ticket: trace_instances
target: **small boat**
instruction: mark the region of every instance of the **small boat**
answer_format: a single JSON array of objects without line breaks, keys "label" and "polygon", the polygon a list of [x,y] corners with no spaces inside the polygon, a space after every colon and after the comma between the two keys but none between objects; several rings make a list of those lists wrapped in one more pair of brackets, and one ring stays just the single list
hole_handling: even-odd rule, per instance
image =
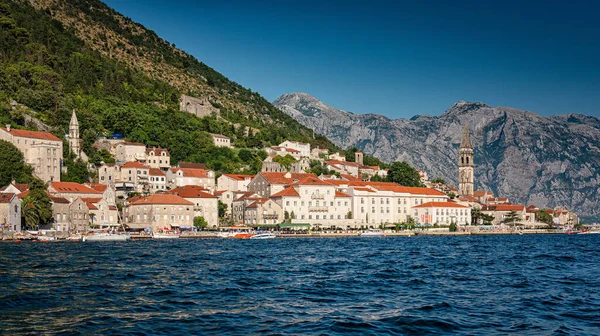
[{"label": "small boat", "polygon": [[37,237],[37,240],[45,242],[50,241],[55,241],[56,239],[56,237],[50,236],[41,236],[41,235]]},{"label": "small boat", "polygon": [[594,231],[588,231],[584,230],[584,231],[579,232],[576,234],[600,234],[600,232]]},{"label": "small boat", "polygon": [[79,235],[72,235],[66,238],[65,240],[69,241],[78,242],[83,240],[83,236],[78,234]]},{"label": "small boat", "polygon": [[277,238],[277,235],[274,233],[258,233],[260,234],[256,234],[250,237],[250,239],[272,239]]},{"label": "small boat", "polygon": [[238,227],[233,226],[233,227],[222,228],[228,231],[223,231],[218,233],[217,236],[221,238],[226,238],[247,239],[252,237],[256,234],[255,233],[251,228],[243,226],[236,226]]},{"label": "small boat", "polygon": [[359,235],[362,236],[368,236],[366,237],[375,236],[385,236],[384,232],[382,230],[376,229],[370,229],[366,232],[363,232]]},{"label": "small boat", "polygon": [[104,241],[124,241],[131,240],[131,236],[128,234],[121,233],[99,232],[95,232],[90,235],[87,236],[83,236],[82,241],[85,242]]},{"label": "small boat", "polygon": [[152,232],[152,238],[155,239],[178,239],[180,238],[180,234],[178,232],[174,231],[155,231],[157,232]]}]

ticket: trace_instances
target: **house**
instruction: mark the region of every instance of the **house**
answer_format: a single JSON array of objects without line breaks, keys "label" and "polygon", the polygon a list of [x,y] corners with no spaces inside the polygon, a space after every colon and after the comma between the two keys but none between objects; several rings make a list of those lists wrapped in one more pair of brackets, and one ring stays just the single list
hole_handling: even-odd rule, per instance
[{"label": "house", "polygon": [[320,160],[325,159],[328,157],[329,151],[327,148],[323,149],[321,149],[318,147],[317,147],[311,150],[311,159],[316,160]]},{"label": "house", "polygon": [[312,177],[316,178],[316,175],[306,173],[272,172],[260,172],[255,177],[248,185],[248,191],[259,195],[263,197],[268,197],[282,190],[286,187],[307,177]]},{"label": "house", "polygon": [[111,205],[105,200],[101,198],[85,198],[81,200],[83,200],[89,208],[90,212],[90,224],[96,227],[103,228],[108,228],[112,227],[119,226],[119,216],[117,207],[115,205]]},{"label": "house", "polygon": [[153,168],[159,169],[165,171],[170,168],[170,155],[167,149],[161,148],[151,147],[153,148],[146,148],[146,156],[144,162],[148,167]]},{"label": "house", "polygon": [[70,203],[68,207],[69,218],[68,229],[69,233],[82,233],[87,232],[89,227],[90,221],[90,209],[85,201],[80,197],[78,197]]},{"label": "house", "polygon": [[0,231],[6,231],[17,232],[21,231],[21,199],[14,193],[6,193],[2,192],[4,193],[0,193]]},{"label": "house", "polygon": [[218,190],[214,192],[214,195],[218,197],[221,202],[223,203],[227,206],[226,211],[227,216],[232,214],[232,204],[234,199],[238,197],[240,193],[244,193],[243,192],[227,190]]},{"label": "house", "polygon": [[309,143],[305,143],[287,140],[282,143],[278,146],[284,148],[288,149],[292,149],[298,153],[299,157],[310,157],[311,155],[311,147]]},{"label": "house", "polygon": [[266,198],[259,198],[253,202],[248,205],[245,209],[244,217],[244,224],[250,225],[271,224],[276,224],[281,223],[284,219],[284,213],[281,206],[276,202],[270,199]]},{"label": "house", "polygon": [[346,161],[346,159],[345,155],[342,155],[338,152],[335,153],[330,155],[329,156],[329,160],[336,161]]},{"label": "house", "polygon": [[49,184],[47,191],[50,195],[55,197],[59,197],[67,199],[70,203],[74,202],[78,198],[102,198],[103,192],[93,189],[82,184],[77,183],[73,182],[53,182]]},{"label": "house", "polygon": [[236,195],[237,197],[232,202],[232,218],[235,223],[239,224],[243,224],[246,222],[245,218],[246,212],[246,208],[251,204],[258,200],[262,199],[266,200],[267,198],[261,196],[255,193],[251,192],[245,192]]},{"label": "house", "polygon": [[233,148],[232,143],[231,145],[231,140],[229,137],[219,134],[211,134],[212,137],[214,142],[214,145],[218,147],[222,147]]},{"label": "house", "polygon": [[217,190],[243,191],[247,191],[248,185],[254,178],[254,175],[234,174],[222,174],[217,180]]},{"label": "house", "polygon": [[166,193],[176,195],[192,203],[193,207],[194,217],[203,217],[207,222],[209,227],[217,228],[219,224],[218,219],[218,197],[207,192],[207,190],[201,187],[194,185],[188,185],[172,189]]},{"label": "house", "polygon": [[[513,223],[522,223],[527,221],[526,218],[527,215],[525,205],[505,204],[495,204],[493,205],[482,206],[481,212],[487,215],[495,216],[493,220],[492,219],[492,224],[495,225],[502,223],[506,220],[508,214],[514,211],[518,217]],[[511,222],[507,224],[513,224]]]},{"label": "house", "polygon": [[9,124],[4,128],[0,129],[0,140],[4,140],[11,143],[23,153],[24,161],[32,167],[36,176],[46,183],[52,181],[60,181],[63,153],[63,145],[62,140],[50,133],[24,130],[13,129]]},{"label": "house", "polygon": [[155,193],[161,191],[167,191],[166,175],[161,169],[155,168],[151,168],[149,169],[149,173],[150,181],[149,179],[150,187],[150,193]]},{"label": "house", "polygon": [[469,225],[471,222],[471,209],[467,206],[452,202],[428,202],[423,204],[417,205],[412,207],[416,223],[427,225],[449,225],[453,223],[461,225]]},{"label": "house", "polygon": [[207,189],[211,192],[215,190],[215,176],[214,172],[210,170],[187,168],[171,168],[166,172],[167,184],[167,188],[172,189],[188,185],[200,186]]},{"label": "house", "polygon": [[146,147],[143,143],[127,142],[123,142],[116,145],[116,155],[115,159],[118,164],[123,164],[127,162],[144,161],[146,160]]},{"label": "house", "polygon": [[354,162],[350,162],[337,160],[331,160],[325,163],[328,170],[332,170],[341,174],[348,174],[356,177],[359,176],[359,169],[360,165]]},{"label": "house", "polygon": [[50,195],[52,209],[54,221],[53,225],[55,230],[59,231],[68,232],[70,229],[71,217],[70,212],[70,202],[65,198],[52,196]]},{"label": "house", "polygon": [[140,197],[130,203],[126,204],[124,211],[124,217],[126,225],[131,229],[136,230],[151,228],[153,231],[165,229],[184,228],[193,228],[194,207],[193,203],[173,194],[155,194],[147,197]]}]

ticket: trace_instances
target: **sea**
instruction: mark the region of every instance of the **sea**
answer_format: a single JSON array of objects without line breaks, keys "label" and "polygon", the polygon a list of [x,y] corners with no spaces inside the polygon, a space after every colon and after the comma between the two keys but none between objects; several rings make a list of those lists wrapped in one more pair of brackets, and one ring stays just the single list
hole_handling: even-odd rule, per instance
[{"label": "sea", "polygon": [[492,335],[600,335],[600,235],[563,235],[312,238],[293,238],[261,240],[209,239],[141,240],[133,242],[64,242],[30,243],[0,242],[0,335],[41,334],[82,335]]}]

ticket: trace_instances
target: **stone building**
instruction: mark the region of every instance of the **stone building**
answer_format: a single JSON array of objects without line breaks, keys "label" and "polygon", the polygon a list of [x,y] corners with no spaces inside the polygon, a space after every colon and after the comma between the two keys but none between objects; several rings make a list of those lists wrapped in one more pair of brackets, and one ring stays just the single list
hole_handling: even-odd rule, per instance
[{"label": "stone building", "polygon": [[232,143],[231,145],[231,140],[229,137],[219,134],[211,134],[211,135],[213,139],[214,145],[218,147],[222,147],[233,148]]},{"label": "stone building", "polygon": [[307,177],[316,177],[314,174],[281,172],[260,172],[255,177],[248,185],[248,191],[259,195],[263,197],[268,197],[284,189],[285,187],[297,182]]},{"label": "stone building", "polygon": [[127,162],[142,161],[146,161],[146,146],[141,143],[127,142],[123,142],[116,145],[116,154],[115,159],[118,164],[123,164]]},{"label": "stone building", "polygon": [[222,174],[217,180],[217,190],[224,191],[224,190],[235,191],[247,191],[248,185],[255,177],[252,175],[236,174]]},{"label": "stone building", "polygon": [[69,204],[69,232],[74,233],[80,233],[87,232],[89,227],[90,221],[89,214],[90,210],[86,202],[82,200],[83,199],[79,197]]},{"label": "stone building", "polygon": [[167,188],[172,189],[188,185],[200,186],[212,192],[215,190],[215,173],[210,170],[187,168],[171,168],[166,172],[167,184]]},{"label": "stone building", "polygon": [[213,113],[219,114],[219,109],[213,106],[210,102],[206,97],[197,98],[189,96],[182,94],[180,97],[180,111],[187,112],[195,115],[198,117],[202,117],[209,116]]},{"label": "stone building", "polygon": [[0,231],[9,231],[16,232],[21,231],[21,199],[14,193],[0,193]]},{"label": "stone building", "polygon": [[160,169],[164,171],[168,170],[171,167],[170,162],[170,155],[167,149],[161,148],[151,147],[153,148],[146,148],[146,155],[145,160],[141,161],[141,162],[146,164],[148,167]]},{"label": "stone building", "polygon": [[54,221],[53,225],[55,230],[64,232],[68,232],[70,228],[70,205],[69,201],[65,198],[61,197],[50,196]]},{"label": "stone building", "polygon": [[284,213],[281,206],[273,200],[265,198],[260,198],[246,206],[244,216],[243,223],[248,225],[267,224],[277,224],[283,222],[284,218]]},{"label": "stone building", "polygon": [[470,140],[469,129],[468,125],[465,125],[462,136],[458,159],[459,173],[459,196],[473,196],[474,192],[474,156],[473,147]]},{"label": "stone building", "polygon": [[201,187],[188,185],[188,186],[179,187],[169,191],[168,193],[179,196],[188,201],[193,203],[194,217],[203,217],[207,222],[209,227],[213,227],[214,228],[218,226],[218,196],[207,193],[207,190]]},{"label": "stone building", "polygon": [[62,140],[50,133],[24,130],[13,129],[9,124],[4,128],[0,129],[0,140],[4,140],[10,142],[22,152],[26,163],[33,167],[36,176],[46,183],[52,181],[60,181],[63,155],[63,145]]},{"label": "stone building", "polygon": [[67,199],[70,203],[74,202],[78,198],[102,198],[103,192],[99,191],[78,183],[72,182],[52,182],[48,187],[48,193],[55,197],[61,197]]},{"label": "stone building", "polygon": [[149,227],[154,231],[166,229],[193,227],[194,207],[194,203],[186,200],[179,196],[170,194],[157,194],[146,197],[142,197],[126,205],[124,218],[127,225],[130,229],[143,229]]},{"label": "stone building", "polygon": [[428,202],[423,204],[417,205],[412,207],[415,215],[415,219],[417,223],[428,225],[428,224],[433,225],[437,224],[440,225],[450,225],[452,222],[460,225],[467,225],[471,224],[471,211],[470,207],[454,202]]}]

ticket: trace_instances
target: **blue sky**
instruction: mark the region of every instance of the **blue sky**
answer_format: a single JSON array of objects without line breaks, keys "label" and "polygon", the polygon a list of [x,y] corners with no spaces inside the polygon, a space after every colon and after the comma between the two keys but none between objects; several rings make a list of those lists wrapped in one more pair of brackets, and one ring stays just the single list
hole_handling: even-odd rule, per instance
[{"label": "blue sky", "polygon": [[109,6],[138,22],[233,80],[260,93],[271,102],[283,93],[300,91],[308,93],[335,107],[358,113],[379,113],[394,118],[409,118],[416,114],[439,115],[458,100],[481,101],[493,106],[507,106],[530,110],[543,115],[578,113],[600,116],[600,26],[597,22],[600,5],[590,1],[428,1],[291,1],[183,1],[147,0],[143,2],[128,0],[106,0]]}]

